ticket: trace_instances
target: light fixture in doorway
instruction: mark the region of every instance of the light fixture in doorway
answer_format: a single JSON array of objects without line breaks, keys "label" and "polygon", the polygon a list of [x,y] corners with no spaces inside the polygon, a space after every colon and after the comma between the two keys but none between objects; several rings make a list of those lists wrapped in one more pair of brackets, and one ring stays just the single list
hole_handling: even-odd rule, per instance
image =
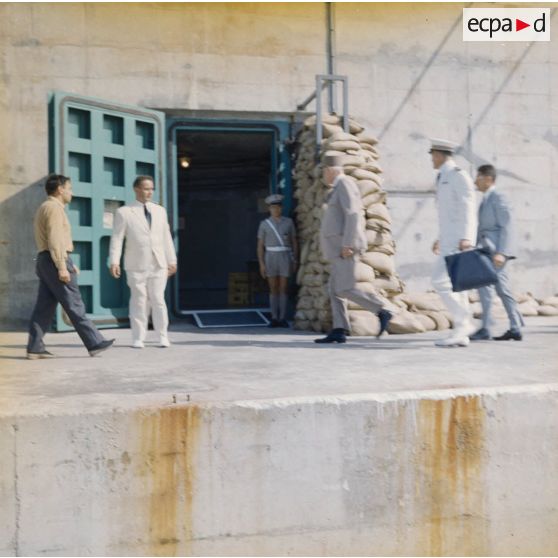
[{"label": "light fixture in doorway", "polygon": [[189,167],[190,165],[190,160],[189,158],[185,156],[181,156],[180,158],[179,156],[179,163],[181,167],[185,169]]}]

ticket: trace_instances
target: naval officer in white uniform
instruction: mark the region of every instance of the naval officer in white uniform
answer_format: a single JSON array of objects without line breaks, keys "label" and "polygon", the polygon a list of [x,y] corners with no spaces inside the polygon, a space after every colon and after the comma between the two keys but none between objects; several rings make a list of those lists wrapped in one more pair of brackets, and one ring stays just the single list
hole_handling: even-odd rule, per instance
[{"label": "naval officer in white uniform", "polygon": [[435,345],[443,347],[466,347],[469,343],[469,335],[474,331],[471,319],[467,292],[453,292],[444,257],[452,253],[469,249],[474,245],[477,229],[477,218],[475,188],[472,179],[468,173],[458,167],[452,157],[457,145],[447,140],[432,140],[430,152],[433,166],[438,172],[436,180],[436,194],[438,210],[439,235],[433,246],[433,251],[437,256],[432,276],[432,284],[453,317],[453,329],[448,337],[437,341]]},{"label": "naval officer in white uniform", "polygon": [[110,246],[109,262],[111,275],[118,279],[121,275],[120,262],[124,238],[126,242],[124,258],[124,268],[127,274],[127,281],[131,291],[131,295],[129,311],[132,334],[132,346],[139,349],[143,348],[148,326],[149,309],[151,309],[154,328],[159,338],[159,347],[170,347],[170,342],[167,335],[168,323],[168,314],[164,295],[168,277],[172,276],[177,271],[177,258],[169,226],[167,212],[162,206],[152,202],[154,187],[153,177],[147,176],[138,176],[133,183],[136,200],[130,204],[118,209],[115,216]]}]

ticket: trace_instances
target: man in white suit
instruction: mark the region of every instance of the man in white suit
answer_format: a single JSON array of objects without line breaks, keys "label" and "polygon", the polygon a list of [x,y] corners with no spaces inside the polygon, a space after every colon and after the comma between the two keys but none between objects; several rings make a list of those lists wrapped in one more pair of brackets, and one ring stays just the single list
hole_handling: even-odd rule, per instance
[{"label": "man in white suit", "polygon": [[133,183],[136,200],[129,205],[119,208],[115,216],[110,246],[110,255],[109,262],[111,275],[116,278],[120,278],[121,274],[120,262],[124,238],[127,242],[124,257],[124,268],[127,274],[127,281],[131,291],[130,307],[129,312],[134,348],[143,348],[148,324],[149,308],[151,308],[154,328],[158,335],[160,347],[169,347],[170,343],[167,335],[168,323],[168,315],[164,295],[168,277],[173,275],[177,268],[177,258],[169,227],[167,213],[163,207],[152,202],[154,187],[153,177],[147,176],[138,176]]},{"label": "man in white suit", "polygon": [[436,180],[436,193],[438,209],[439,235],[433,246],[433,251],[437,256],[432,277],[432,284],[453,317],[453,330],[449,337],[437,341],[436,345],[442,347],[466,347],[469,343],[469,336],[474,330],[470,315],[468,296],[467,292],[453,292],[444,257],[456,251],[469,250],[475,242],[477,222],[475,189],[471,178],[468,173],[458,167],[452,157],[457,145],[445,140],[432,140],[431,153],[433,167],[439,171]]}]

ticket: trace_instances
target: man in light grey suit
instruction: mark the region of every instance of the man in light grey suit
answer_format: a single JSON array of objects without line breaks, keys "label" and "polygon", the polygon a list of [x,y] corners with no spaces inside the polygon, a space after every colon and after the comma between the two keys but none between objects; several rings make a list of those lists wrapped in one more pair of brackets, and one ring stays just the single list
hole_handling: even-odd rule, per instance
[{"label": "man in light grey suit", "polygon": [[491,339],[491,330],[494,324],[491,314],[492,298],[495,290],[502,301],[509,319],[509,328],[502,336],[492,338],[498,340],[522,340],[521,328],[523,320],[509,286],[509,277],[505,265],[508,259],[512,257],[512,230],[510,206],[505,196],[495,187],[496,175],[496,169],[491,165],[482,165],[477,170],[477,177],[475,183],[479,191],[483,193],[483,199],[479,209],[477,244],[487,245],[494,250],[493,262],[498,272],[498,282],[493,286],[484,287],[479,289],[479,294],[483,311],[482,322],[482,327],[469,338],[474,341]]},{"label": "man in light grey suit", "polygon": [[333,185],[333,190],[328,200],[320,231],[320,245],[323,256],[330,262],[330,276],[329,287],[333,321],[333,329],[326,337],[314,340],[318,343],[346,343],[346,332],[351,331],[347,308],[347,298],[379,316],[380,324],[379,336],[385,331],[393,314],[398,309],[386,299],[378,294],[365,292],[356,287],[355,269],[359,254],[365,252],[367,247],[364,214],[360,192],[354,180],[344,174],[340,155],[325,155],[323,177],[327,184]]}]

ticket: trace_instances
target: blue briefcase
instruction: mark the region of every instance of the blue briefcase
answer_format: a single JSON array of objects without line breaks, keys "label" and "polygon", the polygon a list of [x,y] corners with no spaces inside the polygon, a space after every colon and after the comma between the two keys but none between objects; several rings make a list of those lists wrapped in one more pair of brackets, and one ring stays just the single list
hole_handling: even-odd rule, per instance
[{"label": "blue briefcase", "polygon": [[494,284],[498,281],[498,276],[497,271],[492,262],[490,250],[486,248],[477,248],[468,250],[445,256],[448,273],[452,283],[453,291],[458,292],[482,287]]}]

